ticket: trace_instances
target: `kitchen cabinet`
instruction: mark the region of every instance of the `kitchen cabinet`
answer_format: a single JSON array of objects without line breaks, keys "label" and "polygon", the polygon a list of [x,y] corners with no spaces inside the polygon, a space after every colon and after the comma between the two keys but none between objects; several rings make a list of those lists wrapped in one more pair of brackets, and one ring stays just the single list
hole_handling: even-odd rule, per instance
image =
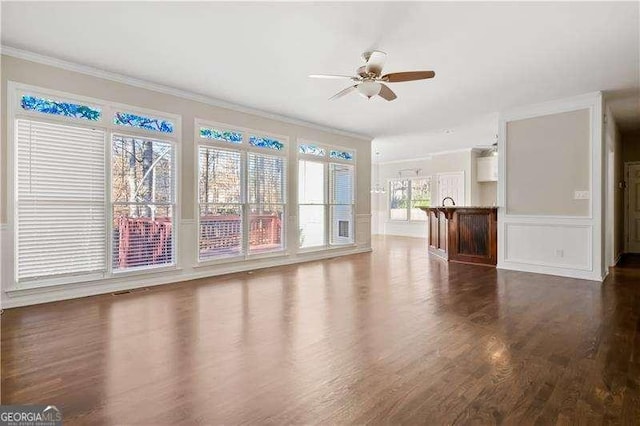
[{"label": "kitchen cabinet", "polygon": [[498,180],[498,156],[490,156],[488,157],[481,157],[477,158],[477,182],[494,182]]}]

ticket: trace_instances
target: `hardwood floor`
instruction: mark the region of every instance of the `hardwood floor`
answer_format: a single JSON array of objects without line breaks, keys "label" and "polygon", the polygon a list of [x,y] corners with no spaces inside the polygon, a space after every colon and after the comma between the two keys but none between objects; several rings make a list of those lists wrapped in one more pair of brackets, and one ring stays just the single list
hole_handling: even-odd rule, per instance
[{"label": "hardwood floor", "polygon": [[447,263],[428,257],[425,240],[391,237],[374,239],[374,253],[170,285],[118,296],[108,295],[9,310],[2,315],[2,404],[44,403],[58,405],[67,424],[95,424],[382,423],[539,424],[604,423],[638,424],[640,420],[640,269],[616,269],[604,285],[588,281],[497,270],[489,267]]}]

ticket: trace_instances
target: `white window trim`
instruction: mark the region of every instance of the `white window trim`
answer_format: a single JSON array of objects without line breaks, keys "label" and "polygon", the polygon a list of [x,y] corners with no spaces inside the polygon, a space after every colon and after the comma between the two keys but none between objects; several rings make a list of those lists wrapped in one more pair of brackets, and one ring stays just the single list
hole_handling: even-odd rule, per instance
[{"label": "white window trim", "polygon": [[[289,230],[289,209],[288,196],[290,184],[288,170],[289,165],[288,154],[290,147],[288,136],[273,133],[199,118],[194,118],[194,181],[195,185],[194,200],[194,214],[196,218],[196,236],[194,240],[196,257],[195,267],[201,267],[269,258],[284,257],[290,255],[290,248],[288,244]],[[241,153],[241,186],[242,232],[242,254],[225,256],[209,259],[200,259],[200,211],[199,188],[199,148],[203,146]],[[281,249],[251,254],[249,250],[249,221],[244,219],[249,217],[249,204],[247,191],[248,173],[248,153],[260,154],[283,158],[284,186],[283,190],[282,245]],[[206,127],[242,133],[243,137],[242,143],[235,143],[200,137],[200,127]],[[285,145],[281,151],[266,148],[256,147],[249,144],[249,139],[251,135],[261,137],[267,137],[276,139]]]},{"label": "white window trim", "polygon": [[[387,201],[387,214],[388,222],[397,223],[424,223],[428,221],[426,220],[413,219],[411,216],[411,206],[413,185],[412,181],[417,180],[430,179],[430,191],[432,192],[433,177],[430,175],[425,176],[421,176],[401,177],[388,179],[386,188],[388,192]],[[390,197],[392,196],[391,185],[393,182],[404,181],[409,181],[408,196],[408,205],[405,209],[407,213],[407,219],[391,219],[391,208]]]},{"label": "white window trim", "polygon": [[[109,176],[105,183],[106,234],[106,264],[104,273],[77,274],[66,276],[55,276],[18,282],[18,263],[16,259],[13,266],[13,278],[10,290],[19,290],[102,280],[131,275],[152,274],[168,270],[175,270],[180,268],[178,256],[180,237],[179,233],[181,197],[180,182],[178,170],[180,166],[181,116],[140,107],[117,103],[12,81],[7,81],[7,156],[8,196],[7,223],[13,234],[11,251],[16,258],[17,244],[17,175],[15,127],[16,120],[24,119],[50,123],[63,124],[105,130],[105,176]],[[173,242],[173,264],[119,271],[113,271],[112,258],[112,237],[111,166],[112,134],[149,138],[171,142],[174,146],[173,171],[174,193]],[[26,94],[51,98],[62,101],[85,104],[101,108],[101,118],[95,121],[44,113],[23,109],[20,105],[20,98]],[[142,114],[172,121],[174,125],[174,132],[166,133],[113,124],[113,116],[116,111]]]},{"label": "white window trim", "polygon": [[[324,200],[325,232],[325,244],[302,248],[299,244],[300,225],[299,208],[300,205],[322,205],[320,204],[301,204],[299,198],[299,191],[295,191],[296,220],[297,252],[302,254],[307,253],[353,247],[357,246],[356,238],[357,232],[356,213],[357,175],[357,157],[356,152],[353,148],[349,148],[317,142],[312,140],[302,138],[298,138],[294,148],[296,156],[296,173],[298,173],[300,160],[320,162],[324,164],[324,175],[325,179],[324,186],[325,195]],[[329,168],[330,163],[339,164],[353,165],[353,184],[352,205],[353,242],[344,244],[331,244],[331,206],[340,204],[331,204],[329,198],[330,195]],[[300,144],[306,144],[315,145],[325,150],[325,156],[300,153],[299,148]],[[354,159],[350,160],[339,159],[330,157],[330,149],[346,151],[352,153]]]},{"label": "white window trim", "polygon": [[[175,140],[158,137],[153,137],[153,135],[137,136],[127,132],[117,131],[112,131],[107,136],[109,140],[107,144],[108,150],[106,161],[109,167],[108,172],[107,186],[108,190],[107,196],[108,206],[107,212],[108,230],[107,228],[108,236],[107,240],[108,248],[108,260],[107,271],[108,275],[119,277],[147,271],[155,271],[161,269],[173,269],[178,267],[178,248],[179,242],[178,231],[180,222],[178,218],[180,209],[178,202],[179,191],[177,170],[178,166],[178,155],[179,147]],[[113,180],[112,171],[112,145],[114,136],[119,136],[124,138],[137,137],[144,137],[159,142],[172,144],[172,166],[173,198],[172,203],[152,203],[156,205],[172,206],[172,243],[172,255],[173,263],[154,266],[145,266],[133,267],[121,270],[115,270],[113,267],[113,247],[112,243],[113,229],[113,206],[116,204],[132,204],[124,202],[117,203],[112,201],[113,196],[111,183]],[[121,126],[117,126],[119,131]]]}]

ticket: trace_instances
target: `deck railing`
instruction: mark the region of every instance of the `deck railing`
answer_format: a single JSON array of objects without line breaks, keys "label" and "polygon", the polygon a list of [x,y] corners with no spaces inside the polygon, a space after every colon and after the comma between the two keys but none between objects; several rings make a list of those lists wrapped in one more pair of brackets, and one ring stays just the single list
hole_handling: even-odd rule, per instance
[{"label": "deck railing", "polygon": [[[123,216],[114,219],[113,251],[113,266],[117,269],[140,266],[146,266],[173,263],[172,241],[173,235],[171,218],[167,217],[145,218],[134,218]],[[212,215],[200,217],[199,242],[200,253],[205,257],[227,252],[239,252],[241,245],[242,222],[240,215]],[[252,250],[268,249],[281,246],[282,235],[281,220],[279,215],[251,215],[249,226],[249,244]]]}]

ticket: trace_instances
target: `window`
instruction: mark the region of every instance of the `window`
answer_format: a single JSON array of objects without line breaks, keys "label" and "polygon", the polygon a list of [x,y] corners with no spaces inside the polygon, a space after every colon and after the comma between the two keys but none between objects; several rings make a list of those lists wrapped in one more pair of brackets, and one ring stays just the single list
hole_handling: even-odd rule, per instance
[{"label": "window", "polygon": [[280,250],[284,248],[283,242],[284,194],[284,157],[279,157],[248,152],[248,171],[247,175],[249,206],[249,253],[256,253],[268,251]]},{"label": "window", "polygon": [[258,137],[253,135],[249,138],[249,142],[251,146],[262,148],[271,149],[275,150],[280,151],[284,149],[284,144],[276,139],[264,137]]},{"label": "window", "polygon": [[[310,248],[350,244],[354,243],[354,166],[345,162],[354,162],[354,153],[347,151],[340,151],[309,143],[301,143],[298,147],[299,160],[298,167],[298,217],[299,247],[304,248]],[[344,153],[346,157],[339,156],[331,153]]]},{"label": "window", "polygon": [[394,180],[390,182],[390,220],[408,220],[409,190],[409,180]]},{"label": "window", "polygon": [[429,207],[431,204],[431,190],[430,186],[431,180],[430,178],[422,178],[418,179],[412,179],[410,187],[410,204],[411,208],[409,216],[411,220],[427,221],[427,213],[420,209],[420,207]]},{"label": "window", "polygon": [[344,160],[349,161],[353,160],[353,153],[348,151],[335,150],[331,150],[330,153],[330,158]]},{"label": "window", "polygon": [[199,189],[200,219],[199,254],[201,260],[225,256],[236,256],[243,253],[242,195],[241,184],[241,153],[236,151],[230,151],[204,146],[199,146]]},{"label": "window", "polygon": [[148,138],[113,135],[112,140],[112,156],[111,191],[113,226],[112,239],[112,266],[114,270],[169,265],[174,263],[174,242],[173,224],[174,210],[173,143]]},{"label": "window", "polygon": [[41,97],[27,95],[23,95],[21,99],[21,107],[25,110],[29,110],[47,114],[84,119],[92,121],[100,120],[101,112],[100,108],[74,103],[53,100]]},{"label": "window", "polygon": [[281,141],[272,137],[252,136],[247,140],[243,131],[225,129],[220,126],[199,126],[199,157],[199,257],[201,261],[279,251],[284,250],[286,163],[284,155],[279,153],[286,145]]},{"label": "window", "polygon": [[[179,116],[153,112],[137,114],[119,112],[125,107],[98,100],[73,96],[16,83],[9,83],[14,104],[13,131],[15,146],[13,158],[16,171],[14,189],[16,284],[33,281],[30,286],[89,281],[111,277],[115,273],[175,265],[176,235],[175,148],[180,122]],[[155,139],[161,134],[166,140]]]},{"label": "window", "polygon": [[238,144],[242,143],[242,133],[238,132],[223,130],[207,127],[200,127],[200,138],[210,139]]},{"label": "window", "polygon": [[325,149],[314,144],[300,144],[298,148],[299,149],[299,153],[320,156],[322,157],[326,155],[326,151]]},{"label": "window", "polygon": [[114,115],[114,119],[113,123],[117,125],[138,128],[145,130],[155,131],[165,133],[174,133],[174,124],[170,121],[158,118],[123,112],[116,112]]},{"label": "window", "polygon": [[298,188],[299,220],[299,246],[302,248],[317,247],[326,245],[325,230],[326,201],[325,163],[316,161],[300,160],[299,165]]},{"label": "window", "polygon": [[16,138],[16,163],[17,167],[16,206],[17,280],[22,281],[37,278],[98,273],[104,273],[106,265],[105,160],[105,134],[103,130],[22,119],[18,119],[15,126]]},{"label": "window", "polygon": [[389,184],[389,216],[390,220],[400,220],[404,221],[408,220],[423,221],[427,220],[426,213],[419,208],[422,207],[428,207],[431,202],[430,176],[425,178],[403,179],[392,180]]}]

